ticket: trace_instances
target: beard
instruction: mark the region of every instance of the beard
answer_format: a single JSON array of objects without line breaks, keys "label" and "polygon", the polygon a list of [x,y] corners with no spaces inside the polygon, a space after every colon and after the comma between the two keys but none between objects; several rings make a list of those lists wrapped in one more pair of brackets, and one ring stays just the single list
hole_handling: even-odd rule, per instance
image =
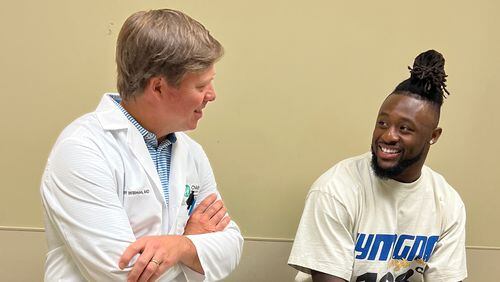
[{"label": "beard", "polygon": [[378,165],[378,159],[372,145],[371,151],[372,155],[371,166],[373,169],[376,176],[382,179],[392,179],[404,172],[407,168],[419,161],[422,157],[424,152],[424,148],[414,157],[409,159],[405,159],[399,160],[395,166],[388,168],[383,168]]}]

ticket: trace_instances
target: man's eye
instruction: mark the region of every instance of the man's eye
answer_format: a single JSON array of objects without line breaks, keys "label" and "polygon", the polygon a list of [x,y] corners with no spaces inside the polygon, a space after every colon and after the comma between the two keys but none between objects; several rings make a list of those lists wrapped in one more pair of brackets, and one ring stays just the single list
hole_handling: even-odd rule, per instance
[{"label": "man's eye", "polygon": [[379,127],[386,127],[387,125],[388,124],[384,121],[378,121],[377,124]]},{"label": "man's eye", "polygon": [[401,126],[400,129],[402,132],[411,132],[412,130],[410,127],[406,126]]}]

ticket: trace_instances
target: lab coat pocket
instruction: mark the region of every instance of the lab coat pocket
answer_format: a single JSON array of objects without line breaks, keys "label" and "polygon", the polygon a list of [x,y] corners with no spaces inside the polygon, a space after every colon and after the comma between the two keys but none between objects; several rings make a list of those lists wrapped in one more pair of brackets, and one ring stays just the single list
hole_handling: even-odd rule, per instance
[{"label": "lab coat pocket", "polygon": [[151,187],[130,187],[124,190],[124,206],[131,226],[136,237],[139,237],[145,235],[160,234],[161,229],[162,207],[162,203],[158,200]]}]

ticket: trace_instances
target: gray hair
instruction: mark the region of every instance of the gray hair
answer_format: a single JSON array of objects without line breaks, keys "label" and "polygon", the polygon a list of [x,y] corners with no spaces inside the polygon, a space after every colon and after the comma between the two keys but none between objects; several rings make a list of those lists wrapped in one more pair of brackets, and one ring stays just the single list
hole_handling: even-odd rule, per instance
[{"label": "gray hair", "polygon": [[124,100],[141,94],[150,78],[156,76],[164,76],[169,84],[177,87],[186,73],[205,70],[221,58],[224,52],[222,45],[215,39],[203,25],[181,12],[169,9],[156,10],[136,12],[127,19],[123,25],[118,36],[116,52],[117,74],[117,85],[118,91]]}]

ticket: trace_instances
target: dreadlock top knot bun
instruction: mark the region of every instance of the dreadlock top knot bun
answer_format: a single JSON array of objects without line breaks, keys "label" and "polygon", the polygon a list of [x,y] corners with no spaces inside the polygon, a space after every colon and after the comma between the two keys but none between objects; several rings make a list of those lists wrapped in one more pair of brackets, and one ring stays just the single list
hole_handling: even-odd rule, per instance
[{"label": "dreadlock top knot bun", "polygon": [[447,76],[444,69],[445,60],[443,56],[438,52],[434,50],[429,50],[423,53],[422,53],[416,57],[412,68],[408,67],[411,74],[411,78],[423,80],[425,84],[424,91],[429,92],[433,87],[438,88],[442,93],[443,89],[449,96],[449,93],[446,89],[446,84],[445,84]]},{"label": "dreadlock top knot bun", "polygon": [[413,67],[407,67],[410,71],[410,78],[402,82],[396,87],[395,92],[409,92],[419,96],[423,99],[433,102],[441,106],[443,102],[443,98],[450,94],[447,90],[445,82],[447,76],[444,69],[445,60],[442,54],[434,50],[429,50],[422,53],[417,56],[414,61]]}]

